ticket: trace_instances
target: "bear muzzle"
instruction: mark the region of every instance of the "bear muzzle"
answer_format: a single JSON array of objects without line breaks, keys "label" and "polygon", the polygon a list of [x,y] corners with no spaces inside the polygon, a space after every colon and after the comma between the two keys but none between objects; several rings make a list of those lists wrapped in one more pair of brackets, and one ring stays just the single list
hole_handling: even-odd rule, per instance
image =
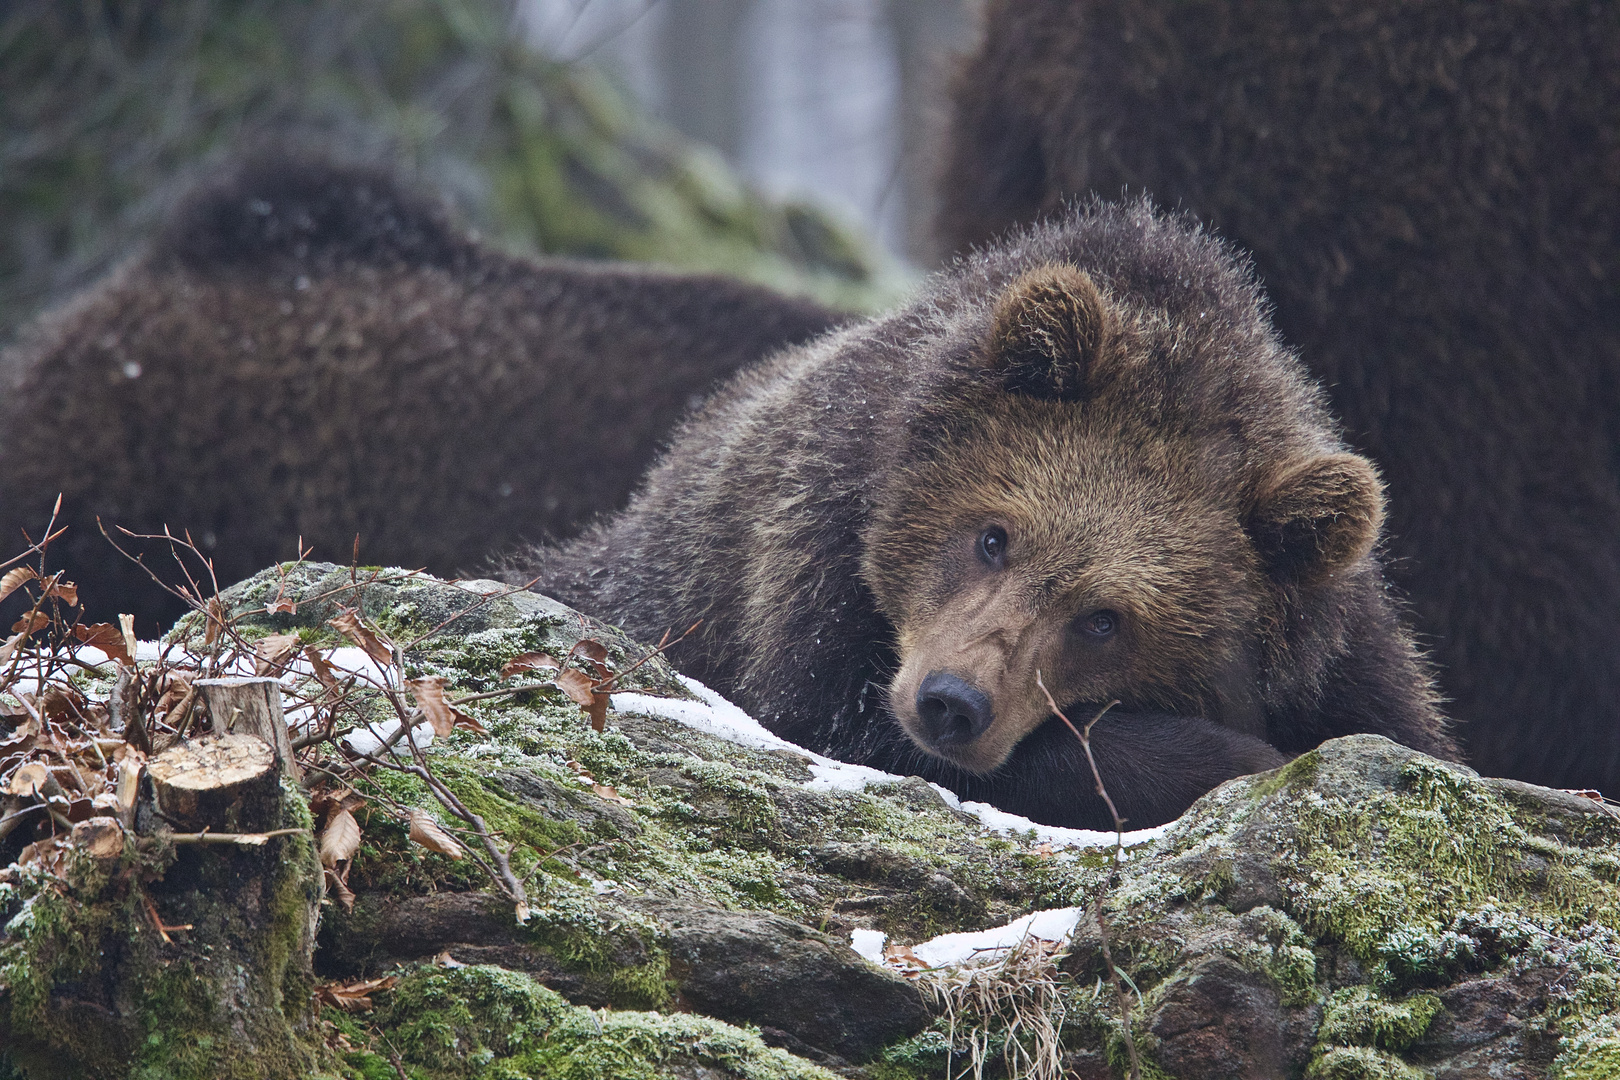
[{"label": "bear muzzle", "polygon": [[918,735],[929,750],[947,755],[953,750],[966,747],[977,739],[989,728],[994,719],[993,703],[988,695],[962,678],[947,672],[934,671],[924,678],[917,692],[914,703],[918,722]]}]

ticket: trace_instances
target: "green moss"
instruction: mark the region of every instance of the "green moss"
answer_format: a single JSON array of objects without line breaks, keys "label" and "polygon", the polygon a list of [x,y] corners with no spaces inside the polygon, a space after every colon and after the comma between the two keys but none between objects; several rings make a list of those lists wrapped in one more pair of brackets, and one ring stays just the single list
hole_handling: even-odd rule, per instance
[{"label": "green moss", "polygon": [[21,900],[19,908],[6,924],[0,951],[0,986],[8,989],[5,1004],[12,1032],[33,1032],[50,1027],[48,1008],[53,986],[86,978],[98,971],[102,938],[109,928],[134,915],[133,905],[121,905],[99,898],[79,899],[63,894],[49,877],[38,871],[24,871],[17,886],[7,886],[7,891]]},{"label": "green moss", "polygon": [[634,1012],[598,1012],[573,1006],[526,975],[484,965],[450,970],[425,967],[406,976],[376,1015],[375,1025],[405,1062],[432,1080],[512,1080],[533,1075],[583,1080],[647,1080],[666,1075],[673,1064],[718,1068],[744,1080],[830,1080],[831,1074],[783,1052],[766,1047],[755,1034],[701,1017]]},{"label": "green moss", "polygon": [[[166,943],[151,929],[147,889],[164,887],[177,853],[170,845],[144,850],[130,842],[113,870],[75,854],[63,881],[27,871],[8,892],[22,901],[6,926],[0,950],[0,984],[9,990],[0,1020],[0,1042],[8,1043],[26,1072],[37,1077],[84,1074],[234,1080],[313,1075],[325,1053],[309,1036],[311,981],[307,968],[310,915],[319,894],[320,869],[308,834],[276,838],[270,848],[240,856],[264,859],[272,868],[265,907],[252,913],[209,900],[207,885],[182,880],[178,894],[157,893],[156,903],[189,905],[188,919],[199,923],[196,943],[188,932]],[[307,806],[291,784],[283,786],[283,821],[289,828],[310,825]],[[217,862],[229,854],[192,850],[187,872],[233,874]],[[114,1008],[75,1013],[58,1007],[62,998],[100,1003],[103,996]]]},{"label": "green moss", "polygon": [[527,976],[496,967],[479,965],[457,970],[423,969],[404,979],[393,992],[388,1008],[378,1017],[380,1025],[403,1058],[448,1077],[474,1076],[495,1057],[507,1057],[545,1036],[571,1009],[564,999]]},{"label": "green moss", "polygon": [[1398,1052],[1404,1051],[1425,1033],[1434,1017],[1442,1007],[1439,998],[1431,994],[1418,994],[1399,1001],[1389,999],[1369,987],[1361,986],[1339,990],[1327,1001],[1317,1039],[1324,1047],[1341,1046],[1363,1046]]},{"label": "green moss", "polygon": [[[575,822],[554,820],[506,793],[497,780],[482,774],[478,763],[440,753],[433,756],[434,773],[509,849],[514,872],[527,875],[540,867],[574,876],[564,865],[546,860],[553,852],[579,844],[586,836]],[[380,804],[361,813],[362,844],[351,870],[351,886],[395,893],[419,893],[445,888],[463,891],[488,887],[489,881],[471,860],[455,860],[427,851],[409,840],[407,825]],[[446,814],[418,777],[380,770],[369,778],[392,801],[422,808],[443,820]]]},{"label": "green moss", "polygon": [[1313,1059],[1306,1071],[1307,1080],[1424,1080],[1427,1074],[1384,1052],[1364,1047],[1335,1047]]},{"label": "green moss", "polygon": [[1287,788],[1301,789],[1310,787],[1315,781],[1320,764],[1320,757],[1314,750],[1301,755],[1285,765],[1257,778],[1249,788],[1250,796],[1255,799],[1267,798]]},{"label": "green moss", "polygon": [[1620,1080],[1620,1014],[1612,1014],[1601,1018],[1578,1033],[1564,1040],[1559,1057],[1555,1061],[1548,1075],[1553,1080]]},{"label": "green moss", "polygon": [[660,925],[645,917],[573,894],[560,896],[534,909],[526,928],[533,942],[549,951],[570,968],[602,977],[608,999],[617,1007],[646,1009],[665,1007],[675,990],[669,972],[669,959]]},{"label": "green moss", "polygon": [[1403,765],[1401,788],[1354,805],[1322,797],[1300,801],[1296,858],[1305,874],[1297,894],[1296,916],[1315,933],[1344,944],[1363,962],[1382,961],[1397,982],[1443,977],[1477,960],[1476,938],[1446,928],[1456,920],[1486,906],[1511,909],[1539,928],[1620,927],[1620,896],[1602,884],[1602,866],[1593,867],[1589,851],[1540,836],[1537,824],[1484,786],[1443,763],[1416,757]]},{"label": "green moss", "polygon": [[885,1049],[878,1061],[867,1067],[875,1080],[923,1080],[946,1075],[951,1060],[950,1045],[941,1021],[930,1029]]},{"label": "green moss", "polygon": [[1286,1005],[1302,1005],[1316,997],[1316,959],[1312,942],[1296,922],[1282,912],[1262,905],[1239,916],[1243,946],[1232,951],[1232,955],[1247,968],[1268,977],[1278,989],[1281,1002]]}]

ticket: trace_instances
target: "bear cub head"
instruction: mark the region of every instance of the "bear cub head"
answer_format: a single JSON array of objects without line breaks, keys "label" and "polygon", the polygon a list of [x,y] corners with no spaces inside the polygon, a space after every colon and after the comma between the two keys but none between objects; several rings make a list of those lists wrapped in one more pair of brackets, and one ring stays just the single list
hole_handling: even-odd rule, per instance
[{"label": "bear cub head", "polygon": [[903,464],[892,473],[865,534],[862,576],[895,631],[899,667],[889,686],[889,707],[908,737],[928,754],[968,774],[991,774],[1051,715],[1046,692],[1080,725],[1114,702],[1116,712],[1196,716],[1267,739],[1267,674],[1287,667],[1288,626],[1301,595],[1368,565],[1385,511],[1381,483],[1370,462],[1344,450],[1323,425],[1300,425],[1299,409],[1313,410],[1311,390],[1246,379],[1242,362],[1207,344],[1221,335],[1181,334],[1150,306],[1117,297],[1073,265],[1050,263],[1027,270],[1004,287],[967,363],[974,371],[910,421]]}]

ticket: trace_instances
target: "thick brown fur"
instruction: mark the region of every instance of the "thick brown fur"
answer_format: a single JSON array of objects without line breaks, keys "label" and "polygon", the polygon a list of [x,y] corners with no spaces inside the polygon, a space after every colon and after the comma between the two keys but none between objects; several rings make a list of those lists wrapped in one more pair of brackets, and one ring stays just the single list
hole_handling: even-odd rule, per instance
[{"label": "thick brown fur", "polygon": [[[972,257],[894,314],[833,333],[741,375],[690,422],[624,514],[560,550],[540,553],[541,589],[649,638],[705,620],[675,659],[783,735],[822,752],[932,776],[971,796],[1056,824],[1108,826],[1076,741],[1048,712],[1036,674],[1079,723],[1118,699],[1094,735],[1110,789],[1135,826],[1170,819],[1215,784],[1347,732],[1377,732],[1432,753],[1451,754],[1423,666],[1389,599],[1375,549],[1383,495],[1373,468],[1343,447],[1311,381],[1269,327],[1258,287],[1216,239],[1140,204],[1092,207]],[[928,686],[942,681],[987,704],[983,731],[930,723]]]},{"label": "thick brown fur", "polygon": [[1325,385],[1350,443],[1376,462],[1390,490],[1389,563],[1432,653],[1470,762],[1483,771],[1557,786],[1620,789],[1620,296],[1620,6],[1595,0],[1210,2],[1187,4],[1133,0],[991,0],[984,14],[985,40],[959,73],[942,185],[944,241],[965,249],[1086,195],[1140,191],[1197,215],[1250,252],[1273,303],[1278,328]]},{"label": "thick brown fur", "polygon": [[503,255],[461,233],[438,207],[377,172],[308,159],[260,157],[208,186],[184,204],[151,250],[37,323],[0,361],[0,558],[21,549],[21,528],[38,537],[59,491],[69,532],[52,549],[100,617],[134,610],[144,633],[160,630],[180,609],[102,539],[95,519],[141,532],[189,530],[214,559],[222,585],[293,554],[299,536],[320,556],[347,561],[358,534],[362,561],[454,573],[522,540],[568,535],[590,516],[620,507],[680,416],[721,377],[785,344],[810,338],[839,319],[821,306],[715,276]]}]

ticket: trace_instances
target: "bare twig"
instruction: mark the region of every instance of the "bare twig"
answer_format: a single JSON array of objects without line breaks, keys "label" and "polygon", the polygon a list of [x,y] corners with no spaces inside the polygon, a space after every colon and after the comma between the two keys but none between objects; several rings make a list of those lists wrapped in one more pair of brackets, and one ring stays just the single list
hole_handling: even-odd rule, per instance
[{"label": "bare twig", "polygon": [[[1101,777],[1090,744],[1090,734],[1093,727],[1118,701],[1110,701],[1082,729],[1077,729],[1059,707],[1037,671],[1035,679],[1053,713],[1074,733],[1081,744],[1094,779],[1096,791],[1107,807],[1115,825],[1116,841],[1111,858],[1111,869],[1108,884],[1110,888],[1117,882],[1123,847],[1124,820],[1120,815]],[[1123,983],[1124,974],[1112,957],[1107,924],[1103,908],[1104,894],[1098,897],[1094,910],[1102,955],[1118,1002],[1123,1038],[1130,1059],[1129,1080],[1140,1080],[1141,1065],[1132,1030],[1131,1005]]]},{"label": "bare twig", "polygon": [[610,687],[620,679],[630,674],[670,648],[684,640],[698,629],[704,620],[699,619],[677,638],[671,640],[668,630],[661,636],[660,642],[644,656],[626,669],[599,683],[594,689],[603,692],[608,692]]}]

